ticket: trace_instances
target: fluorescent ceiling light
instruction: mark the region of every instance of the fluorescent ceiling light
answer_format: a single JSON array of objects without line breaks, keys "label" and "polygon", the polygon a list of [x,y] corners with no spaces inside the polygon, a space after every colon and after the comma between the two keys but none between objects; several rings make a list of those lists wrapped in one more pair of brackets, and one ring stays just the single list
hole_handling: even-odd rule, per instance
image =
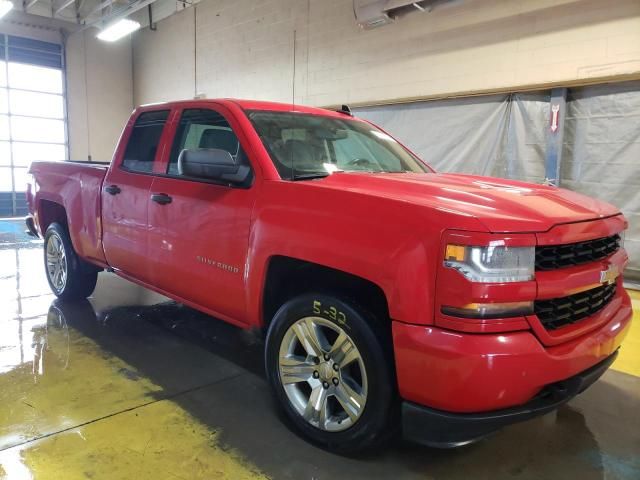
[{"label": "fluorescent ceiling light", "polygon": [[98,39],[111,42],[118,40],[127,35],[141,28],[141,24],[138,22],[125,18],[124,18],[104,28],[97,36]]},{"label": "fluorescent ceiling light", "polygon": [[4,17],[13,7],[13,3],[11,1],[7,0],[0,0],[0,18]]}]

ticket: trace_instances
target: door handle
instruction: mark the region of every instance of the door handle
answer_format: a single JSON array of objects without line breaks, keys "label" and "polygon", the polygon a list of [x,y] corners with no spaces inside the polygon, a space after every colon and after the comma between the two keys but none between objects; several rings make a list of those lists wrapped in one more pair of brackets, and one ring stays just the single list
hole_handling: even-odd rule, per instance
[{"label": "door handle", "polygon": [[121,193],[121,189],[116,185],[112,185],[105,187],[104,191],[105,190],[108,193],[112,195],[116,195],[120,193]]},{"label": "door handle", "polygon": [[152,194],[151,196],[151,200],[161,205],[169,204],[172,202],[172,198],[168,195],[163,193],[158,193],[160,194]]}]

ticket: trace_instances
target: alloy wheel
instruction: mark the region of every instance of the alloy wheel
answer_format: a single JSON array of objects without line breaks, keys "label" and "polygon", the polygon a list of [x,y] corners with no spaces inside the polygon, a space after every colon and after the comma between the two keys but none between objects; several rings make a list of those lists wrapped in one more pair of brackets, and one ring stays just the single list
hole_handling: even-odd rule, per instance
[{"label": "alloy wheel", "polygon": [[46,250],[46,256],[47,274],[52,285],[57,292],[61,292],[66,285],[68,268],[66,255],[62,239],[54,232],[48,239]]},{"label": "alloy wheel", "polygon": [[361,354],[353,341],[343,328],[328,320],[320,317],[305,317],[292,324],[284,335],[279,352],[279,376],[280,382],[293,408],[310,424],[324,431],[336,432],[346,430],[358,421],[364,410],[367,398],[367,374]]}]

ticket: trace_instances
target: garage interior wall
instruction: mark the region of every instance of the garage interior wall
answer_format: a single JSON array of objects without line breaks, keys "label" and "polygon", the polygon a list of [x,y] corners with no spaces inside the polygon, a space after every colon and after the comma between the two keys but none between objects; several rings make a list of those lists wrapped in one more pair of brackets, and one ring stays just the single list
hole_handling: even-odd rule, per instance
[{"label": "garage interior wall", "polygon": [[[412,14],[381,28],[365,31],[356,25],[350,0],[204,0],[157,23],[155,32],[147,28],[116,43],[98,42],[92,29],[66,39],[66,62],[70,159],[109,161],[122,128],[134,105],[204,94],[209,97],[239,97],[320,105],[343,104],[391,104],[402,100],[484,94],[493,91],[514,91],[542,86],[582,84],[640,77],[640,1],[603,2],[598,0],[467,0],[452,8]],[[490,95],[359,108],[359,113],[388,129],[438,169],[445,171],[463,171],[539,182],[544,180],[544,153],[549,91],[541,88],[534,92]],[[616,185],[638,185],[637,138],[629,112],[637,95],[637,82],[613,87],[607,85],[570,89],[562,178],[563,186],[603,198],[623,208],[633,224],[626,243],[637,251],[639,198]],[[622,166],[608,182],[593,181],[612,165]],[[607,125],[612,142],[604,142],[592,133]],[[49,38],[60,34],[48,31]]]},{"label": "garage interior wall", "polygon": [[104,162],[110,161],[121,132],[133,109],[133,87],[131,43],[129,37],[113,43],[103,42],[97,39],[95,30],[88,30],[72,35],[67,39],[66,44],[69,138],[70,160],[90,160]]},{"label": "garage interior wall", "polygon": [[146,29],[134,35],[135,104],[194,96],[197,91],[211,97],[231,97],[291,101],[293,95],[294,31],[295,35],[295,101],[303,104],[324,105],[375,103],[418,97],[438,97],[496,90],[515,91],[524,86],[594,82],[606,79],[640,75],[640,3],[636,0],[617,0],[613,2],[598,0],[464,0],[452,7],[408,15],[389,25],[366,31],[356,25],[351,0],[205,0],[158,23],[156,32]]}]

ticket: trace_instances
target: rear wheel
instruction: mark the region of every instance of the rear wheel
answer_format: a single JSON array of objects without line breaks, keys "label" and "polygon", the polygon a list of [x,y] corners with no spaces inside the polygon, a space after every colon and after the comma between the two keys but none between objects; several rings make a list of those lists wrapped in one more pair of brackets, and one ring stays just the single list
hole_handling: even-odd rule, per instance
[{"label": "rear wheel", "polygon": [[371,448],[379,443],[393,430],[395,394],[393,371],[393,360],[383,346],[385,342],[376,319],[354,305],[331,295],[301,295],[283,305],[276,314],[269,328],[266,350],[266,368],[270,383],[288,418],[296,429],[309,440],[323,447],[342,453],[347,453]]},{"label": "rear wheel", "polygon": [[96,286],[98,272],[97,268],[80,259],[74,250],[67,231],[64,227],[57,223],[52,223],[46,231],[44,239],[44,255],[45,269],[49,285],[53,293],[59,298],[66,300],[77,300],[86,298],[92,294]]}]

